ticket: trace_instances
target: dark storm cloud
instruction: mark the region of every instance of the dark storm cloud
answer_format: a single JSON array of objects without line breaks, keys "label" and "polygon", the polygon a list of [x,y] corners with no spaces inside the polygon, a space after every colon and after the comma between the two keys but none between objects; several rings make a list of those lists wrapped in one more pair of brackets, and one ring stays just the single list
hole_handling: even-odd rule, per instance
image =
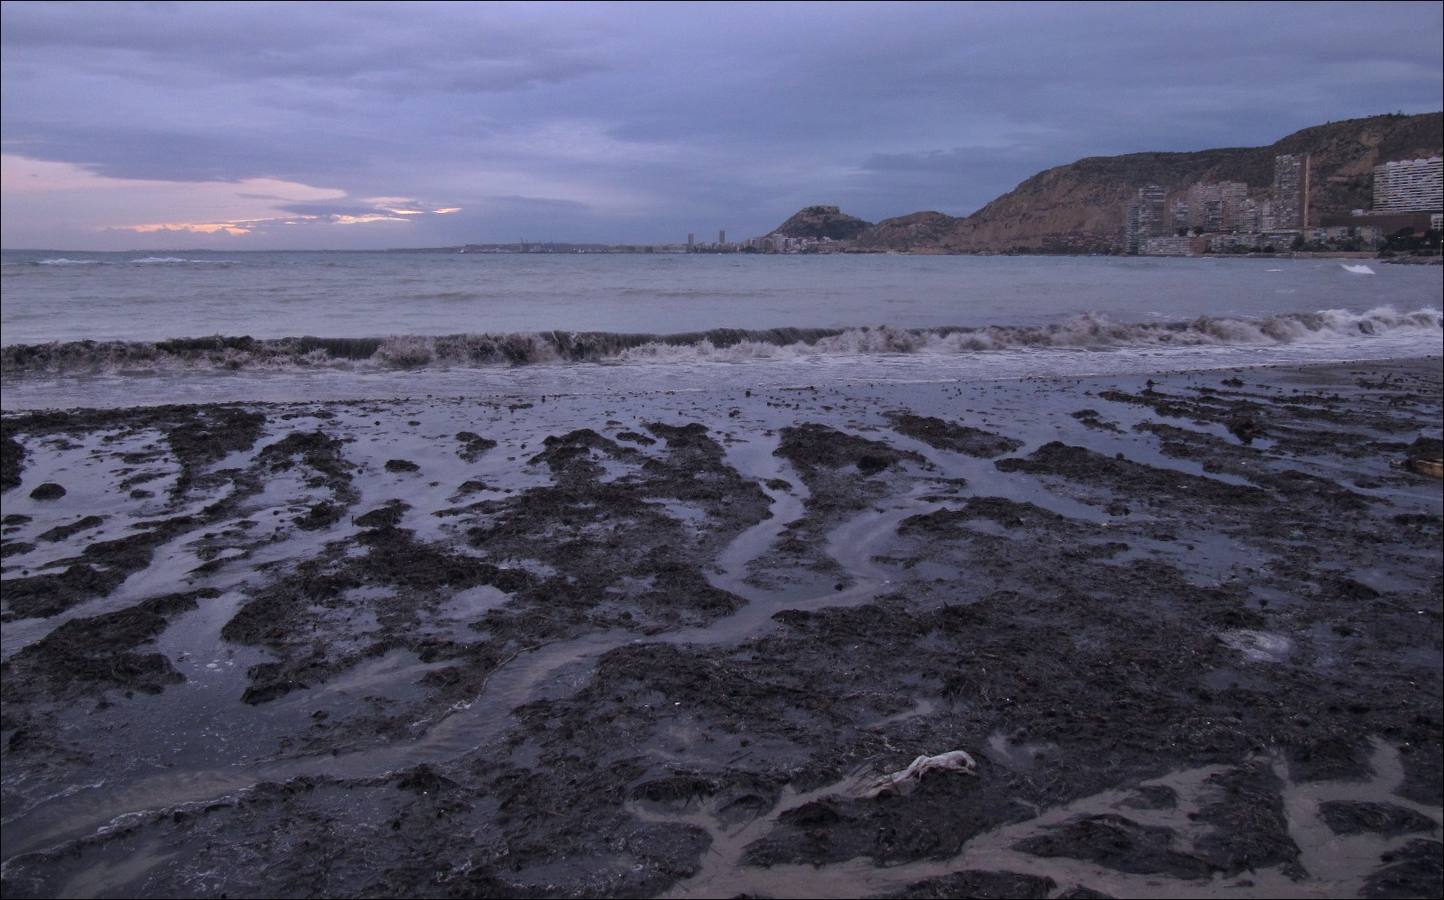
[{"label": "dark storm cloud", "polygon": [[[293,239],[352,246],[545,238],[629,241],[674,240],[726,226],[732,235],[760,234],[805,203],[836,202],[871,220],[927,207],[964,215],[1040,169],[1088,155],[1264,144],[1309,124],[1392,111],[1427,112],[1441,106],[1441,16],[1439,4],[1303,5],[900,4],[866,5],[78,4],[8,3],[3,6],[3,128],[6,154],[73,164],[110,179],[219,183],[278,179],[274,215],[361,216],[377,211],[376,198],[417,198],[457,212],[327,230],[264,228],[215,237],[239,243]],[[28,219],[7,213],[5,242],[20,246]],[[265,190],[237,187],[248,203]],[[58,218],[36,232],[58,233]]]}]

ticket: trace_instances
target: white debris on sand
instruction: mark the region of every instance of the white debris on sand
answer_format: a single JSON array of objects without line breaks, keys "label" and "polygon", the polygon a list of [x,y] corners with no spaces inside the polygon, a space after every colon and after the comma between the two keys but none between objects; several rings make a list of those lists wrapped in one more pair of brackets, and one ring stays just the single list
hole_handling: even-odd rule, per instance
[{"label": "white debris on sand", "polygon": [[864,792],[864,796],[874,797],[888,790],[897,790],[904,784],[919,779],[927,772],[935,770],[961,771],[965,774],[976,775],[976,762],[966,751],[955,750],[932,756],[920,755],[906,768],[883,776],[872,782]]}]

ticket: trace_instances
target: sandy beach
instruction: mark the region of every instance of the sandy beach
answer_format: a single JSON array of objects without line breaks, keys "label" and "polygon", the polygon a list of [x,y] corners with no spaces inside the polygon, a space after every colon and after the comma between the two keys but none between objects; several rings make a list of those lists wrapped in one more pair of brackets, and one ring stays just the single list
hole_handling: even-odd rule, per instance
[{"label": "sandy beach", "polygon": [[[1440,458],[1441,362],[1432,359],[1128,376],[536,397],[187,406],[13,414],[3,417],[3,880],[5,896],[1070,896],[1438,896],[1441,889],[1441,482],[1409,461]],[[917,759],[956,751],[972,763],[882,783]]]},{"label": "sandy beach", "polygon": [[1444,111],[1444,6],[1266,4],[990,4],[312,3],[0,3],[0,900],[28,898],[1444,898]]}]

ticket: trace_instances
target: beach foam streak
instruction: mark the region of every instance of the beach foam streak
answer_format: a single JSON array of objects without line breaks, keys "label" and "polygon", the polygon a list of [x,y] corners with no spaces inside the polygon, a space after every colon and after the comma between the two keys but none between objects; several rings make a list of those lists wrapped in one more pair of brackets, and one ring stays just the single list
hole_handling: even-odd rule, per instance
[{"label": "beach foam streak", "polygon": [[0,350],[0,364],[6,374],[78,374],[204,370],[335,369],[364,371],[575,363],[660,363],[731,362],[858,356],[925,355],[950,356],[1037,348],[1102,351],[1144,348],[1262,346],[1314,342],[1351,343],[1392,335],[1438,336],[1444,333],[1444,313],[1427,307],[1407,312],[1381,306],[1364,312],[1329,310],[1289,313],[1257,318],[1201,317],[1181,322],[1118,322],[1101,315],[1080,315],[1050,325],[911,328],[900,327],[725,329],[673,334],[553,331],[440,335],[395,335],[363,338],[306,336],[268,339],[222,336],[149,341],[77,341],[7,346]]}]

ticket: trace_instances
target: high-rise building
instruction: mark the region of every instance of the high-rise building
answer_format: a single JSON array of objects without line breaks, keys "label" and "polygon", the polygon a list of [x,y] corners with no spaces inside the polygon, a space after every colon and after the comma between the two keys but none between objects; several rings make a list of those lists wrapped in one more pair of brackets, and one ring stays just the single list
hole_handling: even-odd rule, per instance
[{"label": "high-rise building", "polygon": [[1152,184],[1138,189],[1135,198],[1127,207],[1124,238],[1125,252],[1136,255],[1148,238],[1164,236],[1169,233],[1170,219],[1167,214],[1167,192],[1159,185]]},{"label": "high-rise building", "polygon": [[1171,209],[1171,227],[1175,234],[1181,231],[1186,231],[1190,226],[1189,218],[1190,206],[1188,200],[1180,198],[1173,201]]},{"label": "high-rise building", "polygon": [[719,246],[726,244],[726,233],[724,229],[718,231],[718,242]]},{"label": "high-rise building", "polygon": [[1308,213],[1308,176],[1309,156],[1285,154],[1275,157],[1274,194],[1276,228],[1285,229],[1297,229],[1307,227]]},{"label": "high-rise building", "polygon": [[1262,219],[1263,205],[1252,199],[1244,199],[1234,231],[1243,234],[1262,231]]},{"label": "high-rise building", "polygon": [[1204,201],[1202,215],[1202,226],[1204,231],[1210,233],[1218,233],[1224,231],[1224,204],[1222,199],[1216,198]]},{"label": "high-rise building", "polygon": [[1139,207],[1136,202],[1130,201],[1125,210],[1125,222],[1123,232],[1123,249],[1125,253],[1132,255],[1138,254],[1141,244],[1139,229]]},{"label": "high-rise building", "polygon": [[1218,231],[1218,221],[1209,222],[1209,207],[1211,203],[1216,204],[1219,199],[1217,184],[1195,183],[1188,190],[1188,202],[1190,214],[1189,225],[1209,232]]},{"label": "high-rise building", "polygon": [[1272,199],[1262,201],[1259,207],[1259,225],[1257,230],[1261,232],[1268,232],[1275,231],[1282,227],[1279,223],[1277,206]]},{"label": "high-rise building", "polygon": [[1444,210],[1444,156],[1384,163],[1374,168],[1373,211],[1402,212],[1427,212]]},{"label": "high-rise building", "polygon": [[688,233],[687,240],[687,245],[689,249],[695,247],[695,233]]},{"label": "high-rise building", "polygon": [[1245,208],[1248,201],[1248,185],[1241,182],[1224,181],[1217,185],[1220,204],[1220,232],[1245,232],[1250,230],[1245,224],[1246,219]]}]

